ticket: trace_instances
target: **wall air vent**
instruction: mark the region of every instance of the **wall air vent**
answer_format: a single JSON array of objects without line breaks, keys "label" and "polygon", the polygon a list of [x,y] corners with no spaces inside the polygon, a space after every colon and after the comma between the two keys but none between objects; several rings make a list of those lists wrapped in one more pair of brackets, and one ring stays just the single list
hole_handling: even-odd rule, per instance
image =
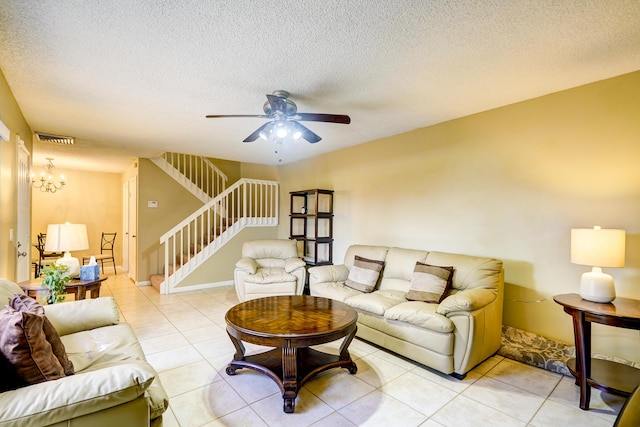
[{"label": "wall air vent", "polygon": [[60,145],[73,145],[75,140],[73,137],[48,134],[37,132],[36,133],[39,141],[43,142],[59,144]]}]

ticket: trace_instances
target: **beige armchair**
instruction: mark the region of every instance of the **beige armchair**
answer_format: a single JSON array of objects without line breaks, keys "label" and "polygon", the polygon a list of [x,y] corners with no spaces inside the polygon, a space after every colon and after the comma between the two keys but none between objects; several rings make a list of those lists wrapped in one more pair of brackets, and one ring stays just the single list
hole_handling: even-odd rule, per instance
[{"label": "beige armchair", "polygon": [[298,255],[296,240],[258,240],[243,243],[242,258],[236,263],[234,274],[235,288],[240,301],[275,295],[299,295],[303,293],[306,277],[306,264]]}]

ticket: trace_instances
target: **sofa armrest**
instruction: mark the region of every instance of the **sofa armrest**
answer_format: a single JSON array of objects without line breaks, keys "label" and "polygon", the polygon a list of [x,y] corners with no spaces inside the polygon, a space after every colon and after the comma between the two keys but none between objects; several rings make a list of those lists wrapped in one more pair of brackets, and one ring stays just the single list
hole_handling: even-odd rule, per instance
[{"label": "sofa armrest", "polygon": [[59,335],[66,335],[77,332],[115,324],[119,323],[119,313],[115,300],[111,297],[103,297],[95,299],[89,299],[53,304],[44,306],[45,314],[57,331]]},{"label": "sofa armrest", "polygon": [[460,291],[445,298],[439,305],[436,312],[442,315],[446,315],[453,312],[466,311],[471,311],[479,309],[494,301],[497,295],[496,290],[475,288],[471,289]]},{"label": "sofa armrest", "polygon": [[48,381],[0,393],[0,407],[3,408],[0,420],[0,426],[27,425],[48,425],[107,409],[137,399],[148,389],[155,377],[155,371],[147,362],[136,360],[130,360],[92,371],[87,371],[52,381]]},{"label": "sofa armrest", "polygon": [[343,282],[347,279],[349,274],[349,270],[345,265],[341,264],[339,265],[335,265],[319,266],[313,267],[309,269],[309,283],[338,282]]},{"label": "sofa armrest", "polygon": [[258,265],[254,258],[243,257],[236,263],[235,267],[240,270],[249,274],[255,274],[258,268]]},{"label": "sofa armrest", "polygon": [[285,260],[285,264],[284,268],[285,272],[290,273],[300,268],[305,268],[306,264],[302,259],[295,257],[291,257],[293,258],[288,258]]}]

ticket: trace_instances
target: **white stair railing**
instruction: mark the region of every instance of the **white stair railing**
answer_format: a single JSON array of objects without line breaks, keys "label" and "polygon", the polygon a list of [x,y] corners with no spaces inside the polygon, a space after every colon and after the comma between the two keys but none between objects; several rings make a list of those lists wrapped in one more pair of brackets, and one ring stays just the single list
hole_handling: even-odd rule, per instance
[{"label": "white stair railing", "polygon": [[277,182],[251,179],[241,179],[174,227],[162,236],[159,241],[164,247],[164,281],[159,288],[162,294],[170,293],[183,279],[217,251],[244,227],[278,226],[278,205],[279,187]]},{"label": "white stair railing", "polygon": [[159,158],[151,159],[154,163],[187,189],[204,203],[208,202],[226,189],[228,178],[222,171],[206,158],[189,154],[166,152]]}]

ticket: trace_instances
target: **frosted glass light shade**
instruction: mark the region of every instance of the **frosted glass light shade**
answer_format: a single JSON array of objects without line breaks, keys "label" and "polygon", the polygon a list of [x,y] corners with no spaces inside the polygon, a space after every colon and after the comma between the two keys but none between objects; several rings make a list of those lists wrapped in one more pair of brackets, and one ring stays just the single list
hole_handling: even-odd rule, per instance
[{"label": "frosted glass light shade", "polygon": [[593,266],[592,271],[583,273],[580,284],[580,294],[583,299],[594,302],[607,303],[615,299],[615,288],[612,276],[602,272],[601,267],[623,267],[625,259],[625,231],[618,229],[602,229],[597,226],[592,229],[571,229],[571,262],[576,264]]}]

